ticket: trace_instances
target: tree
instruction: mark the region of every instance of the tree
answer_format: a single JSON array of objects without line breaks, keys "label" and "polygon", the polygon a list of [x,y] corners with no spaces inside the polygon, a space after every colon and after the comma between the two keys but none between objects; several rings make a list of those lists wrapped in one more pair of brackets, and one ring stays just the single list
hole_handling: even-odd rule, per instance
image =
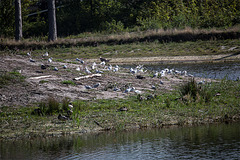
[{"label": "tree", "polygon": [[15,40],[18,41],[22,38],[23,34],[22,36],[22,21],[21,6],[21,0],[15,0],[15,28],[16,26],[15,31]]},{"label": "tree", "polygon": [[49,35],[48,40],[51,41],[55,41],[57,38],[57,31],[56,20],[55,5],[55,0],[48,0],[48,12],[49,28]]}]

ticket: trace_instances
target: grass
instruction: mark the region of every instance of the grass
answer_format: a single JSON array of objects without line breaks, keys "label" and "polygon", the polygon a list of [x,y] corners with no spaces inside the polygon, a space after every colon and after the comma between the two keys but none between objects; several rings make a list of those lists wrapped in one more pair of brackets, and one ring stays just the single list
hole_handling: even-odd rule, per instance
[{"label": "grass", "polygon": [[3,86],[8,85],[12,83],[19,83],[24,81],[25,77],[21,75],[22,74],[18,71],[12,71],[10,72],[0,72],[0,88],[5,87]]},{"label": "grass", "polygon": [[[240,106],[240,81],[233,81],[223,80],[220,82],[215,82],[205,85],[205,89],[210,96],[207,102],[203,94],[199,94],[198,98],[187,102],[182,99],[183,95],[180,91],[185,87],[182,86],[174,91],[166,93],[157,93],[151,98],[147,98],[150,94],[141,95],[141,99],[137,96],[131,96],[126,99],[95,100],[87,101],[81,100],[73,102],[73,109],[72,120],[62,122],[57,119],[58,113],[66,114],[67,106],[70,102],[68,98],[63,99],[61,103],[51,98],[45,102],[40,103],[40,109],[44,109],[45,113],[43,116],[33,115],[30,113],[37,107],[21,107],[17,108],[9,107],[5,107],[1,108],[0,117],[1,130],[0,137],[10,137],[16,135],[17,131],[25,135],[29,134],[30,132],[39,135],[49,133],[55,134],[71,132],[73,133],[85,130],[93,131],[98,129],[105,130],[113,130],[117,131],[122,130],[126,130],[134,128],[146,128],[161,127],[171,125],[177,125],[196,124],[209,123],[210,121],[221,122],[235,120],[239,120]],[[194,91],[194,89],[185,89],[187,94]],[[185,85],[195,85],[195,82],[191,81]],[[119,111],[123,107],[127,107],[128,111]]]},{"label": "grass", "polygon": [[76,85],[75,82],[74,82],[70,80],[65,80],[61,82],[62,84],[71,85]]}]

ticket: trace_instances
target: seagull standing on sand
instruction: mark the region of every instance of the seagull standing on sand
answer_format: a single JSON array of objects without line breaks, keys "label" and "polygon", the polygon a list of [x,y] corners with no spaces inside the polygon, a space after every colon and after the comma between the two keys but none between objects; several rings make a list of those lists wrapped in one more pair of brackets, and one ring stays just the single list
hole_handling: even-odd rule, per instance
[{"label": "seagull standing on sand", "polygon": [[67,69],[67,66],[65,65],[62,66],[64,67],[62,68]]},{"label": "seagull standing on sand", "polygon": [[53,70],[58,71],[58,68],[56,67],[53,68],[55,69]]},{"label": "seagull standing on sand", "polygon": [[50,64],[52,62],[52,58],[49,58],[48,61]]},{"label": "seagull standing on sand", "polygon": [[78,71],[80,71],[80,67],[79,66],[75,69]]},{"label": "seagull standing on sand", "polygon": [[30,56],[31,56],[31,52],[28,52],[27,55]]},{"label": "seagull standing on sand", "polygon": [[91,71],[86,67],[85,66],[85,71],[87,74],[91,74]]},{"label": "seagull standing on sand", "polygon": [[88,89],[92,89],[92,87],[88,85],[85,85],[85,88]]},{"label": "seagull standing on sand", "polygon": [[29,60],[31,62],[35,62],[35,59],[34,61],[31,57]]},{"label": "seagull standing on sand", "polygon": [[93,71],[94,70],[96,66],[96,63],[94,61],[91,67]]},{"label": "seagull standing on sand", "polygon": [[119,70],[119,66],[117,65],[116,65],[113,71],[116,72]]},{"label": "seagull standing on sand", "polygon": [[44,55],[43,53],[43,57],[48,57],[49,55],[47,51],[46,51]]},{"label": "seagull standing on sand", "polygon": [[100,65],[105,66],[106,62],[105,64],[105,61],[104,61],[100,63]]}]

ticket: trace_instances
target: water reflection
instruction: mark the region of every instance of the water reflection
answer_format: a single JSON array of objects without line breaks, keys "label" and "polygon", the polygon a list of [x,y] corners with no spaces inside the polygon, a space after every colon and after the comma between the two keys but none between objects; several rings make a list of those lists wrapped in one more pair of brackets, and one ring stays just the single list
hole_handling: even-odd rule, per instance
[{"label": "water reflection", "polygon": [[[199,63],[179,64],[161,64],[147,65],[143,65],[149,70],[159,71],[166,68],[172,69],[172,68],[176,70],[182,71],[186,70],[188,73],[193,75],[197,77],[209,78],[214,79],[221,79],[226,78],[230,80],[238,80],[236,79],[240,78],[240,62],[222,62],[218,63]],[[130,68],[136,66],[130,65],[125,65],[122,67]]]},{"label": "water reflection", "polygon": [[78,136],[69,136],[57,138],[45,138],[30,140],[6,141],[1,142],[0,159],[238,159],[240,156],[240,123],[235,123],[233,124],[221,124],[209,125],[194,127],[189,127],[166,129],[162,129],[146,130],[127,132],[94,134]]}]

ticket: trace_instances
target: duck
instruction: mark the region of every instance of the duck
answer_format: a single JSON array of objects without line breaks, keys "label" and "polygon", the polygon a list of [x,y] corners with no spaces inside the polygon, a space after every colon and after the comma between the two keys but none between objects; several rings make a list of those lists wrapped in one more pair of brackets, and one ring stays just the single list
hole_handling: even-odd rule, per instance
[{"label": "duck", "polygon": [[100,86],[102,84],[98,83],[94,85],[93,88],[96,88]]},{"label": "duck", "polygon": [[67,117],[60,114],[58,115],[58,119],[64,121],[68,120],[68,118]]},{"label": "duck", "polygon": [[47,66],[43,64],[41,64],[41,69],[43,69],[43,70],[47,68]]},{"label": "duck", "polygon": [[100,61],[103,62],[108,62],[111,61],[104,58],[100,57]]}]

